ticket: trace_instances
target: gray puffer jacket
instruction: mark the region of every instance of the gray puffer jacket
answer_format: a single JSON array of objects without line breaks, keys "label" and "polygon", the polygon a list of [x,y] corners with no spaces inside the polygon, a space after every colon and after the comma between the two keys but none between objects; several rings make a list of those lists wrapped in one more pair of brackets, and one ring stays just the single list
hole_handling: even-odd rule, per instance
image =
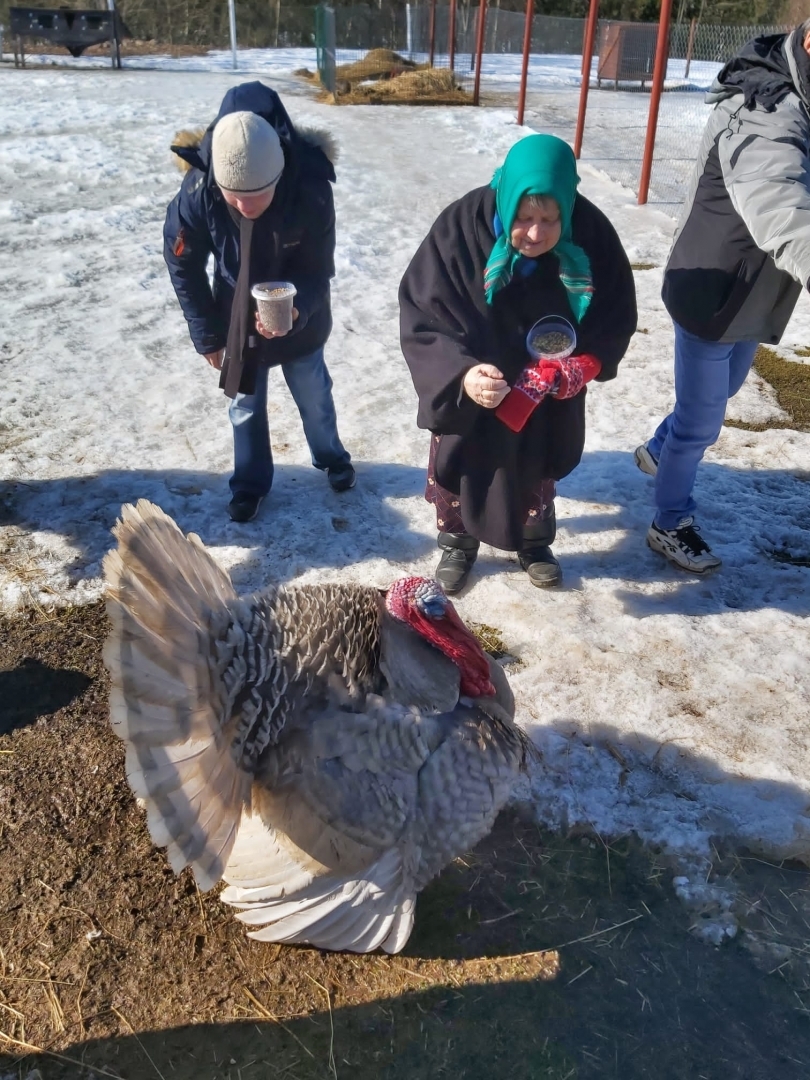
[{"label": "gray puffer jacket", "polygon": [[[810,282],[810,96],[801,28],[781,39],[759,39],[745,48],[744,75],[736,74],[736,86],[727,75],[737,61],[727,66],[712,87],[706,101],[716,104],[709,118],[665,273],[662,295],[666,308],[674,320],[688,331],[707,340],[779,342],[801,292]],[[766,59],[760,68],[758,59],[770,50],[784,63],[787,89],[774,101],[751,101],[750,78],[772,78]]]}]

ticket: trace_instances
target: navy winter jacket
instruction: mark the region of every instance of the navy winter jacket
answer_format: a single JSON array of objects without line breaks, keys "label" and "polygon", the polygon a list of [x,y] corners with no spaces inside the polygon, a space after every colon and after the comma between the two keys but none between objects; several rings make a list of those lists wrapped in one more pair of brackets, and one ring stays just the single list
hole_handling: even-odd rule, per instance
[{"label": "navy winter jacket", "polygon": [[[299,315],[289,335],[271,340],[259,338],[263,361],[271,365],[309,355],[325,343],[331,330],[330,280],[334,275],[335,221],[331,184],[336,178],[330,155],[332,141],[321,133],[296,131],[276,92],[257,81],[232,88],[224,97],[217,119],[235,111],[252,111],[266,118],[280,135],[286,165],[271,205],[254,224],[251,251],[250,284],[278,280],[291,281],[297,288],[295,303]],[[196,351],[204,355],[225,347],[239,265],[239,230],[214,180],[210,149],[215,120],[196,146],[172,146],[172,150],[190,166],[177,197],[169,204],[164,229],[164,257]],[[214,256],[213,284],[209,283],[207,267],[210,254]]]}]

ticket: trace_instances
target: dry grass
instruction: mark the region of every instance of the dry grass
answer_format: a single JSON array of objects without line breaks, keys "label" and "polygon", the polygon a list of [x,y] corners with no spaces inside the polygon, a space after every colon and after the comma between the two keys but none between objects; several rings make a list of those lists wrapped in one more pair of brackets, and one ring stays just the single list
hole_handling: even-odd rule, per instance
[{"label": "dry grass", "polygon": [[810,427],[810,366],[796,363],[782,359],[775,351],[764,346],[758,347],[754,362],[754,370],[774,388],[780,407],[788,413],[795,427],[803,430]]},{"label": "dry grass", "polygon": [[467,625],[481,645],[485,652],[489,653],[495,660],[510,655],[509,651],[499,630],[487,624],[482,624],[468,621]]},{"label": "dry grass", "polygon": [[[783,359],[772,349],[760,344],[755,355],[753,370],[774,389],[779,406],[788,415],[788,419],[777,418],[761,423],[752,423],[726,419],[725,426],[754,431],[762,431],[775,428],[790,428],[801,431],[810,430],[810,365],[800,364]],[[810,355],[810,350],[796,350],[796,356]]]},{"label": "dry grass", "polygon": [[417,67],[415,62],[401,56],[391,50],[381,48],[371,50],[361,59],[348,64],[339,65],[335,72],[338,83],[343,82],[351,84],[366,80],[391,79]]},{"label": "dry grass", "polygon": [[[456,74],[448,69],[432,68],[427,65],[419,65],[390,50],[372,49],[363,59],[336,67],[336,87],[334,95],[324,88],[318,98],[326,104],[419,104],[423,105],[472,104],[472,98],[459,84]],[[294,73],[307,81],[317,81],[318,74],[303,68]]]},{"label": "dry grass", "polygon": [[347,93],[339,93],[336,100],[340,104],[371,104],[472,105],[472,97],[458,85],[455,74],[448,69],[423,69],[402,74],[388,80],[367,84],[354,84]]}]

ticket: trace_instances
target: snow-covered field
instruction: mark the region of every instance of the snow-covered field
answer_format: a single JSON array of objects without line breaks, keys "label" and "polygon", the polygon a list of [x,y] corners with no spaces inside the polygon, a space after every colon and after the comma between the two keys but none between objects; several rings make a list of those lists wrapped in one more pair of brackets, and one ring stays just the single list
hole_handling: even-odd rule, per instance
[{"label": "snow-covered field", "polygon": [[[422,498],[428,436],[415,428],[415,396],[398,347],[397,285],[408,260],[442,206],[484,181],[522,131],[506,109],[323,107],[291,73],[301,55],[267,54],[260,63],[247,54],[234,74],[228,53],[182,61],[142,59],[153,70],[61,67],[0,70],[0,601],[6,611],[31,602],[87,601],[100,595],[100,563],[121,503],[145,496],[207,542],[244,591],[276,578],[283,581],[354,580],[385,585],[405,572],[431,574],[436,558],[433,514]],[[725,567],[708,581],[682,576],[644,545],[651,514],[651,482],[633,466],[632,453],[672,403],[671,328],[658,294],[673,221],[585,162],[581,189],[610,215],[633,261],[656,266],[636,273],[641,325],[615,382],[596,386],[588,397],[589,430],[584,462],[560,487],[558,553],[566,587],[548,595],[533,588],[512,557],[484,550],[473,586],[457,604],[464,618],[498,627],[517,662],[509,667],[521,718],[543,753],[528,791],[543,821],[590,824],[607,836],[632,830],[686,856],[705,856],[712,837],[743,841],[768,854],[810,857],[810,738],[808,728],[810,571],[772,558],[775,549],[810,559],[810,436],[781,428],[757,434],[726,427],[699,474],[700,521]],[[330,127],[342,148],[336,196],[339,226],[334,332],[328,347],[342,437],[354,456],[359,478],[355,491],[336,497],[309,463],[298,417],[279,372],[271,379],[271,425],[278,468],[274,490],[256,522],[236,526],[225,517],[232,437],[215,374],[192,349],[162,261],[163,211],[180,183],[167,148],[178,128],[210,122],[227,87],[258,74],[280,89],[296,122]],[[752,377],[730,409],[734,417],[757,421],[779,413],[768,388]],[[810,345],[810,306],[804,295],[781,349]]]},{"label": "snow-covered field", "polygon": [[[684,60],[669,59],[664,89],[678,93],[665,93],[660,100],[655,155],[650,181],[649,202],[676,214],[708,112],[703,98],[721,64],[693,61],[687,76]],[[637,190],[646,137],[650,93],[637,82],[621,82],[618,94],[607,81],[602,91],[589,93],[581,157],[623,185]],[[581,58],[574,55],[536,55],[529,58],[524,120],[530,128],[552,132],[573,144],[580,101]],[[291,74],[299,68],[317,69],[315,48],[239,49],[237,60],[240,77],[269,77],[281,92],[303,93],[299,80]],[[523,58],[519,54],[484,54],[481,73],[482,104],[516,110]],[[233,52],[217,49],[205,55],[176,58],[161,54],[125,57],[126,70],[149,70],[191,73],[233,73]],[[71,57],[65,52],[30,57],[32,65],[109,71],[110,59],[99,56]],[[459,53],[454,66],[461,80],[471,91],[472,67],[470,54]],[[337,50],[337,64],[357,60],[357,50]],[[597,87],[598,57],[592,60],[590,87]],[[427,62],[428,54],[414,52],[407,55],[418,62]],[[435,66],[448,66],[447,55],[435,55]]]}]

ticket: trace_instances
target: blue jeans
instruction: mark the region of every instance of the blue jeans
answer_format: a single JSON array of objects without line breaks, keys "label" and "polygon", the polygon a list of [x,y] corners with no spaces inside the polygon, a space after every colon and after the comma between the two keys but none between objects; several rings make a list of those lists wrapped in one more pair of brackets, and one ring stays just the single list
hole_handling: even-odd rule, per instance
[{"label": "blue jeans", "polygon": [[727,403],[741,388],[751,368],[758,343],[749,341],[726,343],[706,341],[675,325],[675,382],[676,402],[673,411],[662,421],[648,445],[649,452],[659,461],[655,482],[656,526],[673,530],[683,518],[694,515],[696,507],[692,494],[698,467],[706,449],[717,441],[724,421]]},{"label": "blue jeans", "polygon": [[[333,383],[324,361],[323,348],[310,355],[282,364],[281,369],[288,387],[299,411],[314,467],[323,470],[349,463],[350,456],[341,443],[338,433],[332,390]],[[229,482],[231,491],[264,496],[271,490],[274,472],[267,412],[268,367],[260,363],[253,395],[237,394],[228,410],[234,437],[234,472]]]}]

